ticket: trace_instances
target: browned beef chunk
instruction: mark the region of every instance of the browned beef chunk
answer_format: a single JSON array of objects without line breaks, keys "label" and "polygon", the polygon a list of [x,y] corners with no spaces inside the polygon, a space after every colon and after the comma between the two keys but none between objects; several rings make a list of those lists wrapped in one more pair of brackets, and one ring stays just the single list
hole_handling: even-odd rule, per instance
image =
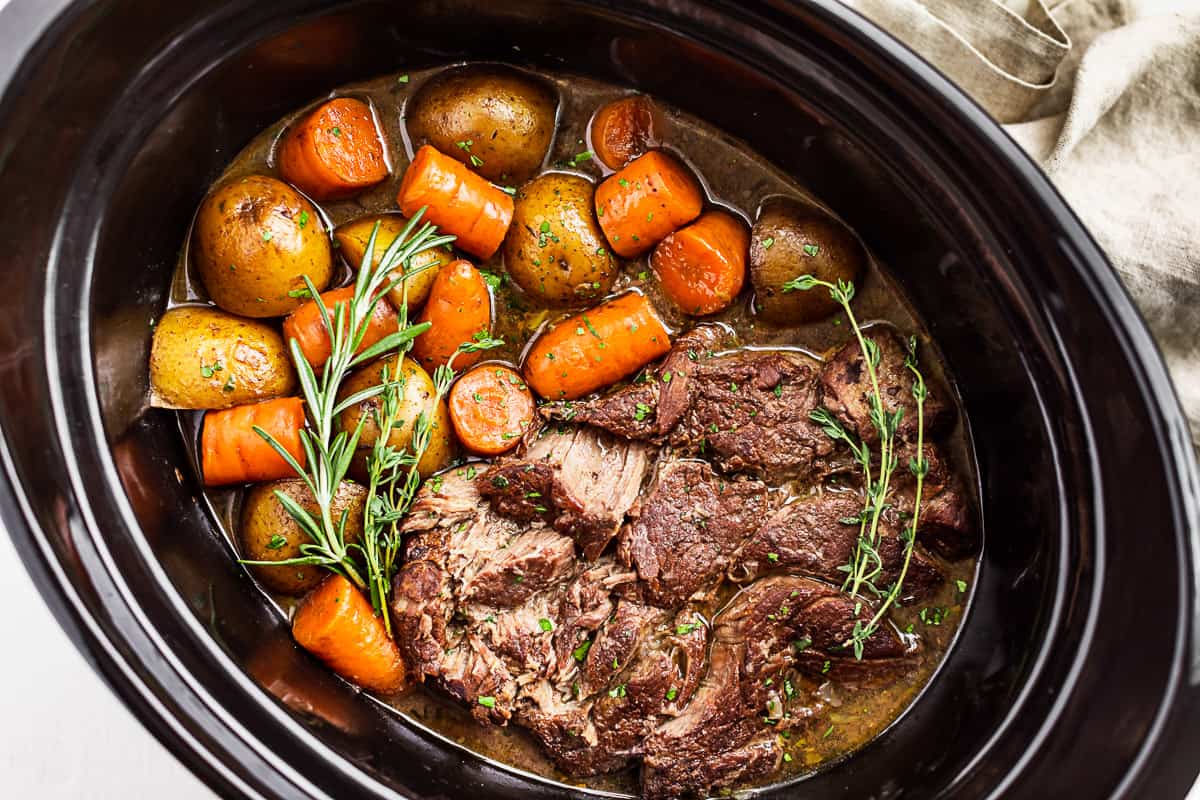
[{"label": "browned beef chunk", "polygon": [[[752,579],[771,569],[788,568],[840,585],[846,578],[847,572],[844,567],[850,563],[860,531],[858,516],[863,504],[862,496],[852,491],[826,491],[813,497],[786,504],[774,512],[744,543],[732,560],[731,578],[741,581]],[[882,591],[895,581],[901,570],[904,558],[904,544],[900,536],[900,524],[896,514],[889,510],[881,515],[877,547],[882,563],[882,574],[872,582]],[[945,580],[937,563],[915,548],[904,581],[902,598],[923,598],[935,591]]]},{"label": "browned beef chunk", "polygon": [[[974,523],[969,503],[956,481],[952,481],[944,488],[935,494],[923,491],[922,502],[918,524],[918,541],[932,551],[950,560],[957,560],[973,554],[979,547],[978,530]],[[911,492],[902,492],[897,494],[897,506],[907,513],[911,513],[913,497]]]},{"label": "browned beef chunk", "polygon": [[600,629],[586,654],[581,676],[571,683],[569,691],[557,697],[539,686],[519,713],[518,721],[530,728],[564,771],[577,777],[622,769],[641,754],[642,741],[663,719],[677,712],[695,692],[703,672],[707,632],[705,625],[693,621],[695,612],[685,611],[675,616],[637,603],[622,601],[613,617]]},{"label": "browned beef chunk", "polygon": [[834,444],[807,415],[818,405],[819,393],[816,362],[796,352],[743,350],[714,354],[714,347],[729,340],[717,326],[700,326],[679,339],[660,367],[643,375],[644,380],[589,401],[552,404],[542,410],[549,415],[603,428],[622,437],[669,443],[681,453],[709,458],[727,472],[744,472],[777,481],[821,472],[822,460],[834,452]]},{"label": "browned beef chunk", "polygon": [[575,547],[572,540],[550,529],[536,527],[514,538],[509,546],[489,560],[468,579],[464,581],[459,592],[461,599],[470,602],[478,602],[500,607],[517,606],[542,589],[559,583],[575,571]]},{"label": "browned beef chunk", "polygon": [[[960,480],[954,473],[946,455],[938,445],[925,442],[923,453],[929,468],[923,481],[922,504],[918,526],[918,541],[930,550],[950,560],[958,560],[975,552],[979,545],[978,532],[971,509]],[[915,444],[907,443],[900,448],[899,464],[893,480],[894,488],[893,503],[906,517],[912,513],[916,480],[908,465],[916,452]]]},{"label": "browned beef chunk", "polygon": [[590,646],[583,667],[581,677],[582,690],[588,695],[595,694],[608,685],[615,676],[630,664],[638,646],[645,637],[649,628],[656,624],[661,624],[666,615],[664,611],[632,601],[618,601],[615,614],[599,631]]},{"label": "browned beef chunk", "polygon": [[640,582],[627,593],[638,593],[643,601],[665,607],[678,607],[694,596],[712,590],[729,564],[729,558],[744,538],[753,531],[766,512],[768,499],[765,485],[758,481],[744,479],[730,480],[716,474],[705,461],[689,460],[662,460],[647,492],[630,513],[631,521],[619,535],[618,559],[636,569]]},{"label": "browned beef chunk", "polygon": [[[798,576],[783,575],[762,579],[739,593],[715,619],[708,675],[693,699],[678,716],[660,725],[644,742],[643,791],[648,800],[706,796],[710,791],[763,776],[777,769],[781,759],[777,733],[790,727],[800,716],[791,714],[809,699],[790,689],[792,682],[786,677],[806,655],[828,661],[845,661],[832,654],[869,610],[856,614],[856,604],[829,585]],[[892,665],[905,662],[905,645],[890,628],[881,627],[869,638],[864,649],[864,661]]]},{"label": "browned beef chunk", "polygon": [[562,587],[577,574],[573,541],[541,525],[523,526],[492,513],[477,490],[489,472],[481,467],[469,479],[463,470],[443,474],[442,480],[425,484],[400,531],[406,536],[405,562],[394,579],[391,609],[398,643],[416,679],[429,679],[469,706],[477,718],[501,723],[509,719],[521,687],[538,676],[552,675],[557,663],[552,634],[560,621]]},{"label": "browned beef chunk", "polygon": [[[870,397],[873,392],[872,385],[860,345],[853,339],[835,352],[827,361],[821,373],[824,406],[831,410],[850,432],[867,442],[874,443],[879,439],[878,431],[870,420]],[[892,327],[882,325],[869,328],[864,335],[878,346],[880,354],[877,376],[885,408],[889,413],[904,408],[897,435],[904,442],[916,441],[917,427],[916,404],[912,394],[913,376],[905,365],[908,352],[907,344]],[[953,420],[953,409],[945,388],[934,384],[927,379],[928,394],[924,404],[925,438],[930,440],[946,430]]]},{"label": "browned beef chunk", "polygon": [[543,414],[552,419],[589,425],[607,430],[623,438],[660,442],[674,428],[691,403],[690,382],[696,365],[731,342],[731,336],[725,328],[715,325],[700,325],[679,337],[668,354],[657,367],[646,370],[631,384],[588,401],[548,403],[540,408]]},{"label": "browned beef chunk", "polygon": [[[398,642],[411,669],[419,680],[443,676],[443,661],[446,653],[459,644],[464,632],[451,624],[456,607],[455,594],[459,585],[468,581],[520,531],[516,524],[487,513],[474,482],[452,472],[445,476],[437,492],[429,482],[421,491],[402,527],[402,534],[406,536],[405,562],[393,581],[394,594],[392,608]],[[452,666],[457,674],[468,676],[485,668],[472,662],[476,648],[468,645],[455,653],[457,658]]]},{"label": "browned beef chunk", "polygon": [[832,453],[835,445],[808,416],[819,403],[815,369],[811,361],[797,353],[782,351],[738,351],[700,362],[691,382],[692,403],[668,439],[680,451],[706,456],[727,472],[744,472],[775,481],[811,475],[818,460]]},{"label": "browned beef chunk", "polygon": [[574,537],[588,560],[596,560],[616,533],[636,498],[649,464],[649,449],[644,445],[615,438],[591,427],[547,426],[527,438],[517,455],[496,460],[480,488],[496,512],[517,520],[543,519],[559,531]]}]

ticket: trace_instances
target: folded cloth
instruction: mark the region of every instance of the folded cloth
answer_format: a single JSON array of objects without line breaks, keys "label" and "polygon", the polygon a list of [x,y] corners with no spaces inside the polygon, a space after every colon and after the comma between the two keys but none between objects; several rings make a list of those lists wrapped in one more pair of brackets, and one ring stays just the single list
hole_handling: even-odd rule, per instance
[{"label": "folded cloth", "polygon": [[967,91],[1005,127],[1047,173],[1106,252],[1147,321],[1165,357],[1198,447],[1200,443],[1200,0],[842,0],[910,46]]}]

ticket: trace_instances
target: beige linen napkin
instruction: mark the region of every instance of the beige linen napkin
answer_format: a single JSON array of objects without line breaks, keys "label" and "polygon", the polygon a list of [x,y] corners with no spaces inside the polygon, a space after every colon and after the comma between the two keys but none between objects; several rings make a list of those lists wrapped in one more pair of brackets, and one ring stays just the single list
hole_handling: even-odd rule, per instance
[{"label": "beige linen napkin", "polygon": [[1200,446],[1200,0],[843,0],[914,49],[970,93],[1040,163],[1108,255],[1145,316],[1165,356],[1192,428],[1194,441]]}]

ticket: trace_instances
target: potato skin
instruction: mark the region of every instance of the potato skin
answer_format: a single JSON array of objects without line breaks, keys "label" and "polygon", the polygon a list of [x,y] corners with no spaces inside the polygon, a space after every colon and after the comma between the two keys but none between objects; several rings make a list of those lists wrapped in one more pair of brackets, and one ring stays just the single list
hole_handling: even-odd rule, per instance
[{"label": "potato skin", "polygon": [[[248,560],[280,561],[303,556],[300,545],[311,540],[280,504],[274,493],[278,489],[319,519],[319,509],[311,493],[301,479],[284,479],[255,485],[246,492],[240,519],[239,534],[243,558]],[[311,565],[268,566],[247,565],[258,580],[272,590],[289,595],[300,595],[317,585],[329,574],[325,568]],[[362,535],[363,514],[367,492],[366,487],[344,480],[333,499],[332,508],[335,520],[339,518],[343,510],[348,509],[345,537],[347,543],[358,541]],[[270,543],[275,535],[287,540],[279,547],[272,549]]]},{"label": "potato skin", "polygon": [[213,301],[224,310],[244,316],[260,318],[285,315],[303,303],[305,298],[289,296],[289,292],[305,287],[301,275],[307,275],[319,291],[327,288],[334,269],[329,241],[320,217],[311,203],[284,182],[265,176],[250,176],[220,185],[203,200],[194,225],[195,265]]},{"label": "potato skin", "polygon": [[[357,219],[339,227],[333,232],[342,253],[352,268],[357,271],[361,264],[376,220],[381,223],[373,256],[373,267],[379,264],[383,254],[408,223],[408,219],[399,214],[384,214]],[[407,300],[410,312],[425,303],[440,267],[454,260],[451,253],[441,249],[423,251],[412,260],[411,268],[415,270],[430,265],[428,269],[418,272],[403,282],[408,284]],[[404,301],[404,284],[402,283],[389,292],[388,298],[397,309]],[[392,275],[396,278],[401,277],[394,269]]]},{"label": "potato skin", "polygon": [[618,273],[617,261],[607,246],[595,217],[593,196],[595,187],[588,179],[565,173],[546,173],[522,186],[516,193],[513,223],[505,240],[504,251],[506,268],[513,280],[529,295],[553,305],[566,305],[602,297],[609,292]]},{"label": "potato skin", "polygon": [[[454,442],[447,406],[444,399],[433,405],[435,390],[434,384],[428,373],[416,362],[404,357],[401,369],[405,382],[397,416],[398,421],[390,434],[390,444],[396,448],[409,447],[418,413],[424,410],[430,414],[432,426],[429,444],[418,466],[419,473],[425,477],[448,465],[454,453]],[[350,469],[351,476],[367,482],[366,460],[380,432],[374,418],[382,413],[382,396],[376,396],[344,411],[340,416],[338,429],[352,433],[365,413],[358,449]],[[391,355],[371,363],[355,372],[343,383],[338,396],[339,402],[346,397],[382,382],[383,367],[387,367],[389,378],[394,380],[397,373],[397,359]]]},{"label": "potato skin", "polygon": [[281,335],[267,324],[241,318],[210,307],[184,306],[168,310],[156,324],[150,358],[150,379],[159,406],[188,409],[220,409],[287,395],[295,391],[297,379]]},{"label": "potato skin", "polygon": [[[501,67],[468,67],[446,72],[422,86],[406,110],[406,121],[414,150],[427,143],[471,167],[484,177],[495,182],[512,185],[528,179],[538,171],[549,150],[556,126],[557,97],[554,91],[541,81],[513,70]],[[458,145],[470,141],[469,149]]]},{"label": "potato skin", "polygon": [[820,208],[788,199],[778,199],[763,208],[751,231],[750,272],[759,316],[771,323],[793,325],[817,321],[835,312],[839,307],[826,290],[782,292],[782,286],[800,275],[809,274],[834,284],[838,280],[857,281],[865,271],[867,255],[860,241],[844,224]]}]

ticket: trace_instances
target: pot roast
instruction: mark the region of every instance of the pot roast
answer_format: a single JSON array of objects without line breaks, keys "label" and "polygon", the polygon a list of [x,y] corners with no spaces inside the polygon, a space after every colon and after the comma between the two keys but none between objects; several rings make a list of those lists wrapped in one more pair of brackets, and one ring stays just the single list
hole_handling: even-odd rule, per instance
[{"label": "pot roast", "polygon": [[[628,385],[592,400],[543,406],[544,425],[526,432],[516,452],[489,463],[458,467],[425,484],[403,525],[406,559],[394,582],[392,614],[404,654],[417,679],[433,684],[464,704],[483,723],[517,725],[531,733],[565,774],[579,778],[638,766],[647,798],[696,797],[771,774],[781,766],[787,735],[807,728],[816,708],[826,702],[813,687],[869,684],[909,670],[923,645],[887,623],[876,628],[857,657],[845,644],[874,609],[840,588],[858,535],[862,499],[846,454],[807,416],[814,407],[827,406],[850,430],[865,430],[861,412],[862,376],[848,345],[824,364],[796,351],[735,349],[722,328],[702,325],[680,338],[670,353]],[[880,520],[881,587],[905,572],[902,603],[932,595],[945,580],[941,559],[959,557],[977,546],[969,507],[938,451],[929,445],[930,472],[923,490],[923,519],[911,559],[905,565],[902,535],[916,488],[898,472],[894,503]],[[889,398],[904,403],[903,343],[888,330],[877,332]],[[927,430],[938,434],[949,425],[947,406],[931,403]]]}]

